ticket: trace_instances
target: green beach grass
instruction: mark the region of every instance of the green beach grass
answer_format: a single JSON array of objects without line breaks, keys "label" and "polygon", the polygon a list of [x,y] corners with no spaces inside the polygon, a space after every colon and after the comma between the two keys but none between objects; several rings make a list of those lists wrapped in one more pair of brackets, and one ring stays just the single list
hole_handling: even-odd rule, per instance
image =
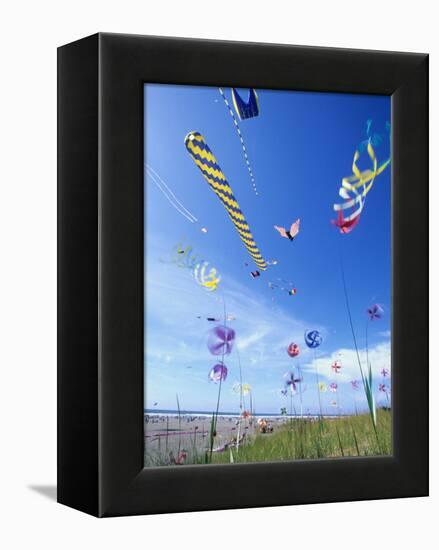
[{"label": "green beach grass", "polygon": [[[391,412],[380,410],[377,414],[377,425],[378,441],[375,434],[369,414],[334,419],[312,420],[301,419],[293,420],[272,434],[259,434],[251,441],[245,445],[240,446],[239,450],[232,449],[233,462],[237,463],[326,458],[364,456],[390,455],[392,451],[391,434]],[[212,457],[212,463],[230,463],[230,451],[221,453],[215,453]]]},{"label": "green beach grass", "polygon": [[[392,455],[391,418],[391,411],[381,409],[377,411],[377,426],[376,434],[369,413],[337,418],[309,419],[305,418],[288,420],[284,424],[277,427],[273,433],[252,435],[238,448],[232,447],[220,452],[210,453],[208,447],[204,453],[196,449],[195,442],[192,448],[187,448],[187,459],[184,464],[219,464],[281,461],[346,457]],[[167,451],[162,447],[158,452],[147,457],[145,463],[150,466],[161,466],[170,465]]]}]

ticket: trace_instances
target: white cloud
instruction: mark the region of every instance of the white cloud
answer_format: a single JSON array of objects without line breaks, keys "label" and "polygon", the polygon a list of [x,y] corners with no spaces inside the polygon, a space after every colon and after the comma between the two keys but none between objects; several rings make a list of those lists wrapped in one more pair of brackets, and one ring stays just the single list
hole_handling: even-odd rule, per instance
[{"label": "white cloud", "polygon": [[[163,361],[166,355],[178,358],[179,363],[192,363],[206,361],[206,340],[208,331],[214,325],[206,322],[207,317],[223,318],[224,314],[223,296],[225,296],[226,314],[237,318],[229,323],[237,332],[236,346],[240,353],[242,361],[252,368],[261,368],[281,366],[285,369],[286,349],[291,341],[302,341],[305,329],[309,328],[309,324],[286,313],[275,303],[252,292],[245,286],[225,274],[217,292],[207,292],[196,283],[189,269],[181,268],[171,263],[151,262],[147,269],[145,301],[148,328],[145,343],[145,354],[148,358]],[[302,345],[301,358],[306,360],[310,355],[310,350]],[[325,327],[314,327],[326,335]]]},{"label": "white cloud", "polygon": [[257,332],[251,334],[244,338],[240,338],[238,341],[237,346],[240,350],[244,350],[248,348],[248,347],[257,343],[265,337],[269,333],[269,329],[265,328],[266,329],[261,329]]},{"label": "white cloud", "polygon": [[[313,360],[303,367],[305,371],[314,371],[318,369],[320,377],[342,382],[348,382],[354,379],[361,379],[361,377],[357,354],[355,349],[347,349],[343,348],[337,350],[330,354],[324,355]],[[388,340],[373,346],[368,352],[369,361],[372,368],[373,377],[376,379],[381,378],[381,370],[384,368],[391,370],[391,350],[390,341]],[[359,349],[360,362],[365,373],[367,362],[365,349]],[[335,374],[331,369],[331,365],[337,360],[341,361],[342,367],[340,374]]]}]

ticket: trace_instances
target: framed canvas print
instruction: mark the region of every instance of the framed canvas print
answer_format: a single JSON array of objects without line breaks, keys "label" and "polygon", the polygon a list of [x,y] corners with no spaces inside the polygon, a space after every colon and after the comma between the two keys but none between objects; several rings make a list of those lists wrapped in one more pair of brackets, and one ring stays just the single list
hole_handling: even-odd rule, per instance
[{"label": "framed canvas print", "polygon": [[105,34],[97,34],[58,49],[59,315],[58,404],[58,501],[98,516],[108,516],[428,495],[428,56],[421,54],[343,50]]}]

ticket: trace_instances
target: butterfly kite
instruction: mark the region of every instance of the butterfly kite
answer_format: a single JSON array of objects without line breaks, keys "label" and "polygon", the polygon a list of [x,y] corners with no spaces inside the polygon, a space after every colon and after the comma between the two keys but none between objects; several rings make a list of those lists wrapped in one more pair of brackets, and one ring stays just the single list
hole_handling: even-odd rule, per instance
[{"label": "butterfly kite", "polygon": [[296,237],[300,230],[300,218],[298,218],[291,226],[289,230],[285,229],[284,227],[280,227],[276,225],[274,227],[279,233],[282,237],[289,239],[291,241],[293,241],[295,237]]}]

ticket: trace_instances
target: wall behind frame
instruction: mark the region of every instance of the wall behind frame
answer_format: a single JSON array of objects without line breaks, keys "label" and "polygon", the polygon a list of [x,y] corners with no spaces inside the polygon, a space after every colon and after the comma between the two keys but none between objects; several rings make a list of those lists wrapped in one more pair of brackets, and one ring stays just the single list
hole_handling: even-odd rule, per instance
[{"label": "wall behind frame", "polygon": [[[179,36],[425,52],[430,52],[431,98],[438,97],[439,45],[432,3],[427,0],[408,5],[393,0],[386,2],[371,0],[366,4],[337,0],[332,2],[294,3],[226,0],[205,5],[175,1],[159,2],[80,0],[60,6],[47,0],[36,3],[28,1],[7,5],[2,11],[1,54],[2,58],[1,117],[1,200],[2,268],[0,272],[1,328],[0,364],[2,368],[0,415],[2,439],[1,499],[0,510],[5,519],[0,538],[12,541],[9,547],[70,548],[102,546],[109,550],[131,542],[165,548],[190,545],[190,549],[221,548],[233,541],[233,546],[256,549],[275,548],[287,544],[314,549],[331,547],[360,550],[376,546],[418,545],[436,537],[438,475],[432,468],[430,499],[421,499],[340,504],[130,518],[99,521],[54,503],[56,476],[56,48],[61,44],[100,31]],[[439,330],[437,288],[431,287],[431,333]],[[431,281],[439,278],[437,253],[431,252]],[[433,98],[431,102],[431,127],[439,125],[438,108]],[[431,216],[431,243],[437,242],[439,222]],[[432,426],[438,421],[438,400],[433,397],[431,408]],[[438,189],[431,186],[431,206],[437,205]],[[431,389],[439,386],[437,370],[432,369]],[[437,437],[431,440],[432,457],[439,453]],[[439,357],[433,342],[431,352],[433,366]],[[438,179],[435,164],[431,164],[431,182]],[[361,520],[368,521],[368,537],[362,533]],[[432,131],[431,148],[437,147],[437,138]]]}]

